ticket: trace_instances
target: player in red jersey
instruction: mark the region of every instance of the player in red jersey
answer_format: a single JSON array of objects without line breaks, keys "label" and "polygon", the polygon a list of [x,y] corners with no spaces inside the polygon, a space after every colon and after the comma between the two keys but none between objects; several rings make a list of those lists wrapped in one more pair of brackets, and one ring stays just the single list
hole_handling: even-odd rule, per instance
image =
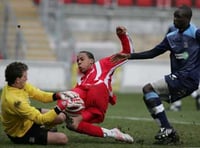
[{"label": "player in red jersey", "polygon": [[[80,98],[84,100],[85,105],[85,109],[79,115],[74,117],[69,115],[69,120],[67,120],[67,128],[76,132],[92,136],[99,137],[110,137],[120,141],[131,143],[133,142],[133,138],[128,134],[122,133],[119,129],[115,128],[109,130],[93,124],[96,123],[103,123],[105,116],[109,103],[113,105],[116,103],[116,97],[113,93],[111,84],[113,75],[115,70],[120,66],[126,62],[126,60],[122,60],[115,63],[111,62],[112,55],[107,57],[103,58],[96,62],[93,54],[87,51],[80,51],[77,56],[77,62],[78,68],[82,75],[79,82],[78,81],[77,85],[71,90],[79,94]],[[120,40],[122,45],[122,53],[132,53],[133,49],[132,42],[126,31],[126,27],[120,26],[116,28],[116,33]]]}]

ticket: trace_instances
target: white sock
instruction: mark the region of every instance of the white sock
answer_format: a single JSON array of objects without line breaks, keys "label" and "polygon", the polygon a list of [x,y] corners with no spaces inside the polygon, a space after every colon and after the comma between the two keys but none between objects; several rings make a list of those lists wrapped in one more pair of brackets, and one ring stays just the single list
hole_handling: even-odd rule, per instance
[{"label": "white sock", "polygon": [[102,128],[101,128],[104,134],[104,137],[114,137],[113,133],[110,129]]}]

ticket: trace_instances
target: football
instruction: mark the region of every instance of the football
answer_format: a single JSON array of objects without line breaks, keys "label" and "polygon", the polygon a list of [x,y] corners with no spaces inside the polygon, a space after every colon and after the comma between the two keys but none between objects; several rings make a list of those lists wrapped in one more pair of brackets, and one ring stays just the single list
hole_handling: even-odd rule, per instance
[{"label": "football", "polygon": [[80,115],[83,110],[85,109],[85,105],[83,100],[79,97],[75,98],[71,98],[70,101],[69,105],[66,107],[65,112],[68,116],[74,116],[72,117]]}]

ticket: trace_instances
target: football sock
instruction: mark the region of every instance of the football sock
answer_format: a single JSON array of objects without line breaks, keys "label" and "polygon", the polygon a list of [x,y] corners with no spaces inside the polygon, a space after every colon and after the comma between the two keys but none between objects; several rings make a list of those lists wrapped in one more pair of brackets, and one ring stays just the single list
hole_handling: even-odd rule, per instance
[{"label": "football sock", "polygon": [[100,137],[104,137],[103,131],[102,131],[101,127],[94,125],[93,124],[82,121],[81,121],[78,126],[77,130],[76,131],[80,133],[86,134],[91,136]]},{"label": "football sock", "polygon": [[161,112],[155,115],[156,114],[151,114],[151,115],[156,122],[159,127],[171,128],[171,126],[166,116],[165,111]]},{"label": "football sock", "polygon": [[146,105],[149,110],[149,111],[152,115],[152,116],[156,121],[160,127],[170,128],[171,127],[168,120],[164,110],[164,107],[157,93],[153,92],[148,92],[150,93],[145,94],[144,99]]},{"label": "football sock", "polygon": [[115,136],[113,132],[110,130],[105,128],[101,128],[104,134],[104,137],[114,137]]},{"label": "football sock", "polygon": [[161,112],[156,115],[157,119],[160,121],[160,126],[163,127],[167,128],[171,128],[171,125],[170,125],[165,113],[165,111]]},{"label": "football sock", "polygon": [[157,122],[160,127],[170,128],[171,127],[167,118],[166,113],[165,113],[163,104],[162,104],[160,99],[157,99],[155,100],[157,105],[153,108],[156,119],[157,120],[159,120],[159,122]]},{"label": "football sock", "polygon": [[160,121],[155,114],[151,114],[152,117],[156,122],[159,127],[161,127],[161,122]]}]

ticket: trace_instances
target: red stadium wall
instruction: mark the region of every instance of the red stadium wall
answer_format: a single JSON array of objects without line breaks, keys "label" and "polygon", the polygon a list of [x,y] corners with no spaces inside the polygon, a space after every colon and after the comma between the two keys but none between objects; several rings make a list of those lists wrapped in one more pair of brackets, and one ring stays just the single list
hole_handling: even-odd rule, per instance
[{"label": "red stadium wall", "polygon": [[[192,7],[196,8],[200,8],[200,0],[118,0],[114,1],[110,0],[59,0],[57,1],[61,1],[65,4],[69,4],[71,3],[76,4],[74,3],[81,4],[88,4],[105,5],[111,5],[113,3],[123,7],[124,6],[131,6],[148,7],[177,7],[184,4],[189,6]],[[36,4],[40,4],[42,0],[34,0],[32,1]]]}]

